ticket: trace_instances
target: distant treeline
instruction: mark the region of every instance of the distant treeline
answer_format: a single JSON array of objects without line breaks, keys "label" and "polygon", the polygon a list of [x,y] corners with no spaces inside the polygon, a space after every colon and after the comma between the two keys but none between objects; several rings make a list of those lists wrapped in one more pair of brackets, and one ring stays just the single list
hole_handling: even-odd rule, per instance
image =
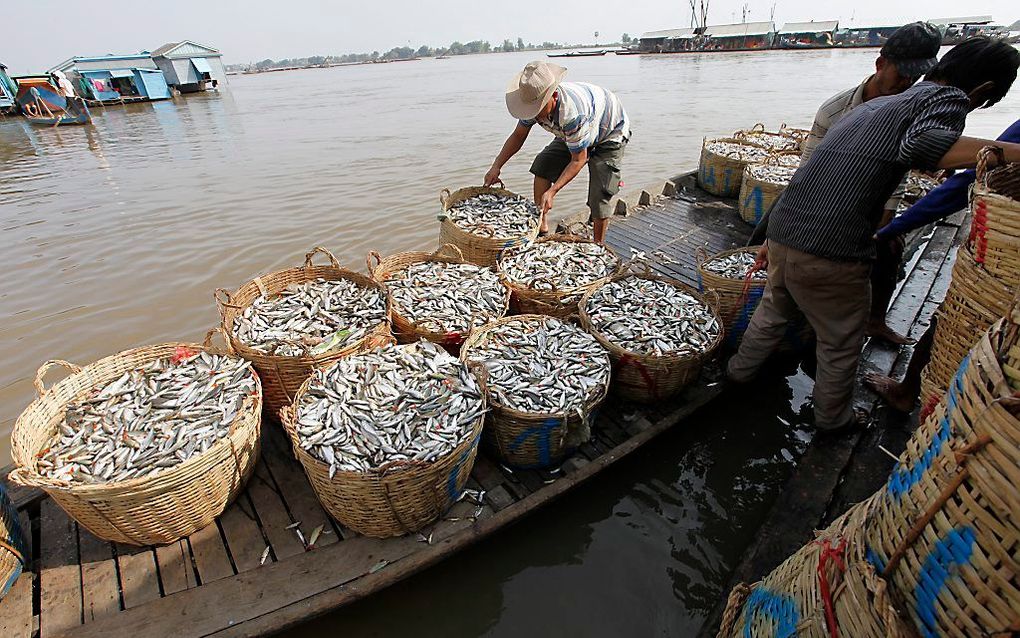
[{"label": "distant treeline", "polygon": [[[534,50],[558,49],[591,45],[572,45],[546,41],[539,44],[525,43],[521,37],[516,40],[505,39],[500,45],[493,47],[489,41],[477,40],[464,43],[456,41],[445,47],[434,48],[424,45],[416,49],[409,47],[395,47],[385,52],[374,51],[370,53],[359,53],[276,60],[268,59],[249,64],[237,64],[227,65],[227,70],[236,71],[253,69],[264,70],[278,68],[319,66],[334,64],[368,62],[408,59],[419,57],[429,57]],[[621,38],[622,44],[628,44],[633,40],[626,32]],[[604,46],[612,46],[617,43],[611,43]]]}]

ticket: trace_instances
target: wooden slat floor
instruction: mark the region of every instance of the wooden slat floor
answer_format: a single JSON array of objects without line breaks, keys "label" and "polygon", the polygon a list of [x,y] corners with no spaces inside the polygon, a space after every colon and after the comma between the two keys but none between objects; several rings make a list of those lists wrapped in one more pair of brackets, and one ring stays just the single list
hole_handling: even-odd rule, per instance
[{"label": "wooden slat floor", "polygon": [[[277,423],[263,423],[263,456],[246,489],[215,524],[169,546],[137,548],[100,541],[67,517],[54,502],[35,492],[11,488],[31,536],[32,565],[0,604],[0,634],[6,638],[66,636],[166,636],[255,635],[279,629],[356,600],[407,576],[484,537],[572,489],[704,405],[721,391],[711,381],[718,372],[717,366],[707,366],[702,379],[674,400],[642,410],[610,398],[600,413],[593,440],[555,471],[510,471],[485,454],[479,454],[468,488],[486,490],[482,504],[461,501],[425,535],[430,541],[422,542],[417,535],[387,540],[365,539],[338,525],[324,513]],[[663,198],[612,224],[607,241],[625,258],[634,250],[645,252],[655,270],[696,286],[694,251],[701,246],[714,253],[744,243],[750,230],[730,205],[683,191],[677,198]],[[307,551],[297,531],[306,539],[320,524],[324,530],[314,548]]]}]

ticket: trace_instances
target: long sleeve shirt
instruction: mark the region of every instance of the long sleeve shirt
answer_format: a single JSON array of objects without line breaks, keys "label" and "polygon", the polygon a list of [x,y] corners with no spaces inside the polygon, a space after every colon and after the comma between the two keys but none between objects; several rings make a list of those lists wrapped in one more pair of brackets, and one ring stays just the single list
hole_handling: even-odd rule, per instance
[{"label": "long sleeve shirt", "polygon": [[[957,173],[932,190],[891,222],[879,230],[877,234],[881,238],[890,238],[904,234],[946,217],[966,207],[968,202],[968,192],[970,185],[976,180],[974,168]],[[1020,120],[1017,120],[996,139],[1005,142],[1020,143]]]}]

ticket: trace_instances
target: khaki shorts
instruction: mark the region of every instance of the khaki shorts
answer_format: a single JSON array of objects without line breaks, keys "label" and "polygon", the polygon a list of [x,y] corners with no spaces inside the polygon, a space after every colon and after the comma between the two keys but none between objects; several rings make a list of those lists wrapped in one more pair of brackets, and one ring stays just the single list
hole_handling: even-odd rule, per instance
[{"label": "khaki shorts", "polygon": [[[588,169],[589,173],[588,205],[590,209],[592,219],[608,219],[612,214],[609,201],[620,190],[621,174],[620,170],[627,142],[605,142],[589,149]],[[555,183],[571,160],[571,154],[564,141],[556,138],[536,156],[529,172],[537,176]]]}]

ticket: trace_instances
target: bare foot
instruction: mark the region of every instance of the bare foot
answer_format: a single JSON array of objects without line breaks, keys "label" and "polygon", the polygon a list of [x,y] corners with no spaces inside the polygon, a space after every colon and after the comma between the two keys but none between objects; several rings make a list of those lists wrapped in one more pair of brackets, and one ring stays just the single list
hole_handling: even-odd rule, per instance
[{"label": "bare foot", "polygon": [[905,345],[915,343],[915,340],[909,338],[896,332],[887,325],[884,320],[872,320],[867,324],[866,333],[867,336],[883,340],[893,345]]},{"label": "bare foot", "polygon": [[912,411],[917,397],[902,384],[889,377],[875,373],[867,373],[864,378],[864,385],[871,389],[883,399],[889,406],[898,411],[908,413]]}]

